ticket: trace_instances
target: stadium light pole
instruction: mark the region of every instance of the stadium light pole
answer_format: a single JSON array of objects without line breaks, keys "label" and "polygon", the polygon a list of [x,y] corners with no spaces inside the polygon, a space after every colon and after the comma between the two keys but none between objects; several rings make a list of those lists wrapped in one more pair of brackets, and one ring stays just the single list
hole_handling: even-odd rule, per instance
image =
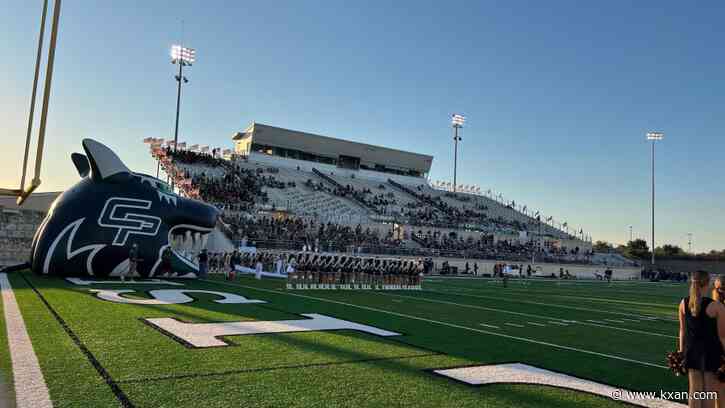
[{"label": "stadium light pole", "polygon": [[187,48],[180,45],[173,45],[171,48],[171,64],[179,64],[178,73],[175,77],[178,84],[177,89],[176,116],[175,123],[174,146],[174,151],[176,151],[178,142],[179,116],[180,114],[180,106],[182,83],[188,83],[188,79],[183,74],[183,66],[191,66],[195,61],[195,49]]},{"label": "stadium light pole", "polygon": [[465,120],[465,116],[458,114],[452,114],[452,124],[454,131],[454,163],[453,186],[453,192],[455,193],[457,190],[457,148],[458,142],[462,140],[458,135],[458,129],[463,127]]},{"label": "stadium light pole", "polygon": [[664,132],[652,131],[646,134],[647,140],[651,141],[651,213],[651,246],[652,244],[651,253],[651,266],[654,271],[655,263],[655,145],[656,141],[664,139]]}]

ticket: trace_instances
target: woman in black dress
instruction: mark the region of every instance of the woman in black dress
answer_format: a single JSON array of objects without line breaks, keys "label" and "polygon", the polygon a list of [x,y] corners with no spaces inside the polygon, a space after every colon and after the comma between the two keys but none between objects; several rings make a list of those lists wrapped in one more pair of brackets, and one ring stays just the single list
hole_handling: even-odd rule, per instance
[{"label": "woman in black dress", "polygon": [[[709,274],[705,271],[697,271],[692,274],[689,295],[680,302],[679,309],[679,351],[683,353],[685,365],[688,371],[689,389],[691,395],[695,392],[720,392],[721,385],[715,374],[720,366],[723,353],[723,344],[720,339],[725,339],[725,305],[707,297],[709,285]],[[715,407],[715,400],[695,399],[691,398],[688,403],[689,407],[702,408]]]}]

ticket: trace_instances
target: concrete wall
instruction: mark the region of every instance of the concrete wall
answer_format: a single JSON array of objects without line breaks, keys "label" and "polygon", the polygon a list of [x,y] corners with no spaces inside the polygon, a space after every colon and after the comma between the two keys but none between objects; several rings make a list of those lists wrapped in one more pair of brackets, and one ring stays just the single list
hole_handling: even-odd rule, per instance
[{"label": "concrete wall", "polygon": [[0,266],[16,264],[24,262],[28,260],[30,253],[30,249],[33,237],[44,216],[42,212],[27,210],[19,210],[0,207]]}]

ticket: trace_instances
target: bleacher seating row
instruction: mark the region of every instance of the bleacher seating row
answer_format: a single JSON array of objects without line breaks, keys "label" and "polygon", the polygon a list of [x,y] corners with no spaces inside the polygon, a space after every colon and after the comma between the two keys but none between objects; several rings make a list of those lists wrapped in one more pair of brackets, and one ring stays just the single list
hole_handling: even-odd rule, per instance
[{"label": "bleacher seating row", "polygon": [[[199,197],[217,205],[225,211],[236,214],[240,211],[254,217],[271,210],[295,217],[302,217],[320,222],[354,226],[358,224],[371,225],[381,222],[400,225],[409,230],[421,227],[450,231],[473,232],[480,234],[467,244],[457,238],[459,242],[426,239],[421,241],[408,232],[400,245],[407,248],[420,248],[441,251],[464,251],[490,254],[505,253],[512,247],[518,257],[540,250],[540,259],[553,258],[576,262],[589,260],[591,245],[547,224],[542,220],[486,196],[467,193],[454,193],[435,189],[422,179],[416,184],[401,184],[399,180],[366,179],[344,168],[338,172],[328,166],[322,171],[313,167],[307,171],[297,166],[291,166],[280,158],[277,164],[272,160],[258,162],[239,157],[221,162],[217,159],[188,160],[190,154],[184,153],[182,159],[163,162],[166,169],[177,175],[174,180],[180,182],[178,174],[182,174],[181,191],[200,193],[197,181],[215,184],[233,182],[239,178],[233,174],[241,174],[246,180],[244,185],[254,185],[253,192],[244,196],[244,203],[227,200],[214,201],[213,197]],[[497,237],[495,245],[481,241],[481,234]],[[544,238],[560,242],[553,246],[546,243]],[[237,240],[242,237],[229,237]]]}]

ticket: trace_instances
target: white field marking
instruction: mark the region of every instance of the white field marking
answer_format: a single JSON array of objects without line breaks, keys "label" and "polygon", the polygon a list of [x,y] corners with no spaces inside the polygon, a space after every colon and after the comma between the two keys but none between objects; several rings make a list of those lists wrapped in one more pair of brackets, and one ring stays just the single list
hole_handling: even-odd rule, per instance
[{"label": "white field marking", "polygon": [[525,322],[528,324],[534,325],[537,326],[544,327],[547,325],[535,322]]},{"label": "white field marking", "polygon": [[193,302],[195,300],[185,293],[199,293],[216,295],[223,298],[213,300],[213,302],[223,304],[238,304],[261,303],[267,303],[261,300],[249,299],[239,295],[223,292],[200,290],[190,290],[162,289],[148,291],[152,298],[150,299],[143,299],[127,298],[120,295],[124,293],[136,293],[131,289],[115,290],[89,289],[90,292],[94,292],[98,298],[117,303],[132,304],[155,305],[160,305],[181,304]]},{"label": "white field marking", "polygon": [[123,282],[119,280],[108,280],[104,281],[92,280],[86,280],[79,278],[70,277],[65,280],[76,285],[87,286],[97,284],[105,284],[128,285],[161,285],[184,286],[184,284],[180,283],[157,279],[140,280],[130,281]]},{"label": "white field marking", "polygon": [[594,302],[611,303],[616,303],[636,305],[644,306],[667,307],[671,307],[671,305],[667,304],[656,303],[640,302],[618,299],[605,298],[584,296],[568,295],[560,295],[552,294],[548,296],[564,298],[578,299],[590,301]]},{"label": "white field marking", "polygon": [[605,321],[617,323],[625,323],[625,321],[624,320],[608,319],[602,319]]},{"label": "white field marking", "polygon": [[[609,314],[647,319],[657,319],[649,316],[644,316],[630,313],[605,310],[573,306],[568,305],[554,304],[542,302],[519,300],[517,298],[516,303],[527,304],[563,308],[567,309]],[[510,299],[492,296],[478,295],[474,295],[466,293],[461,293],[454,290],[446,289],[445,291],[425,289],[426,291],[444,294],[454,294],[464,296],[493,300],[512,301]]]},{"label": "white field marking", "polygon": [[377,308],[338,301],[312,296],[269,289],[260,288],[244,285],[204,279],[203,281],[210,282],[225,286],[238,287],[281,295],[297,297],[335,304],[396,316],[413,320],[422,321],[426,322],[463,330],[520,341],[528,343],[542,345],[562,350],[572,351],[636,364],[663,369],[668,369],[668,367],[663,365],[637,360],[621,356],[598,352],[579,348],[541,341],[529,338],[504,334],[441,321],[401,313]]},{"label": "white field marking", "polygon": [[[532,317],[542,319],[550,319],[559,321],[562,323],[575,323],[576,321],[569,320],[550,316],[546,316],[526,313],[486,307],[482,306],[465,304],[426,298],[419,296],[409,296],[376,292],[375,293],[382,296],[394,296],[444,304],[490,311],[501,313],[505,313],[528,317]],[[672,338],[677,338],[677,336],[667,335],[665,334],[648,331],[618,327],[605,324],[579,322],[580,324],[628,332],[661,337]]]},{"label": "white field marking", "polygon": [[555,321],[549,321],[546,323],[554,324],[562,326],[568,326],[568,324],[566,323]]},{"label": "white field marking", "polygon": [[471,385],[500,384],[509,384],[513,383],[546,385],[590,393],[611,399],[615,396],[618,396],[617,400],[644,407],[653,408],[685,408],[685,405],[659,398],[643,398],[636,392],[622,389],[572,376],[543,369],[520,363],[508,363],[510,364],[483,365],[446,369],[434,370],[435,373]]},{"label": "white field marking", "polygon": [[493,325],[492,325],[481,323],[479,323],[480,326],[492,328],[498,329],[501,327]]},{"label": "white field marking", "polygon": [[18,408],[49,408],[53,406],[49,396],[49,392],[41,370],[16,299],[6,273],[0,273],[0,286],[4,307],[4,315],[7,329],[8,347],[12,363],[13,379],[15,390],[15,401]]},{"label": "white field marking", "polygon": [[201,348],[230,346],[218,338],[223,336],[280,333],[292,333],[312,331],[340,330],[342,329],[359,331],[380,336],[400,336],[400,333],[383,330],[375,327],[339,319],[324,315],[314,314],[301,314],[309,319],[270,321],[252,321],[205,323],[185,323],[172,318],[150,318],[145,321],[168,332],[194,346]]},{"label": "white field marking", "polygon": [[592,323],[596,323],[600,324],[604,322],[597,320],[585,320]]},{"label": "white field marking", "polygon": [[517,324],[506,322],[505,324],[509,326],[520,328],[526,327],[523,325]]}]

